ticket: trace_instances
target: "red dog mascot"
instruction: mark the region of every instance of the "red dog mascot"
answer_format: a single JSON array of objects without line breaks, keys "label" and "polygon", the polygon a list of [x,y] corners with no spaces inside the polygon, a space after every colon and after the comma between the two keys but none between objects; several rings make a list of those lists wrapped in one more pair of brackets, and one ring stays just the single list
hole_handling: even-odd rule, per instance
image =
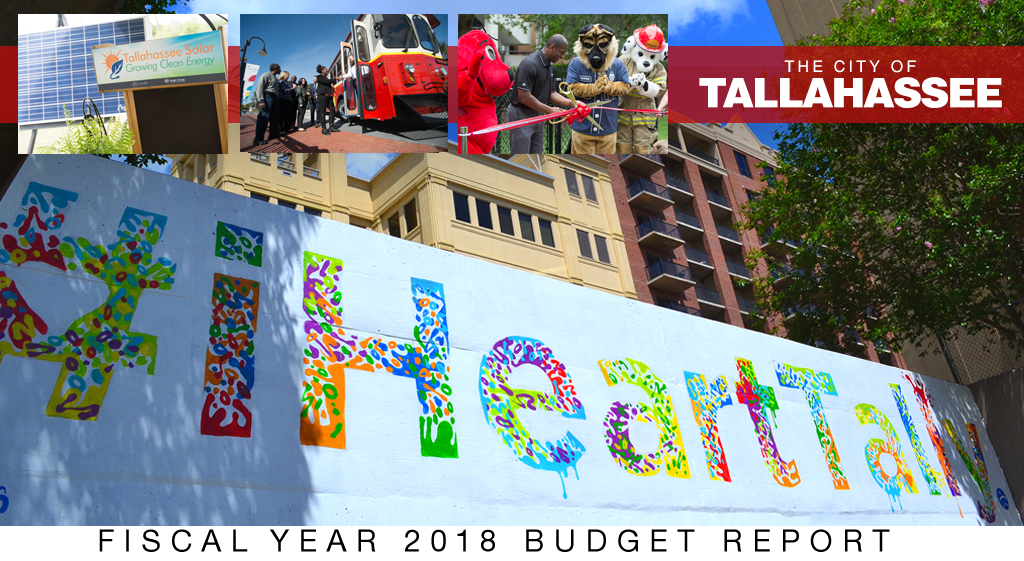
[{"label": "red dog mascot", "polygon": [[[460,127],[466,126],[470,132],[497,125],[496,106],[492,96],[500,96],[510,90],[515,78],[511,69],[502,63],[494,40],[483,30],[474,30],[459,38],[459,73],[458,92],[459,96],[458,121]],[[497,132],[469,137],[469,154],[490,153],[496,141]]]}]

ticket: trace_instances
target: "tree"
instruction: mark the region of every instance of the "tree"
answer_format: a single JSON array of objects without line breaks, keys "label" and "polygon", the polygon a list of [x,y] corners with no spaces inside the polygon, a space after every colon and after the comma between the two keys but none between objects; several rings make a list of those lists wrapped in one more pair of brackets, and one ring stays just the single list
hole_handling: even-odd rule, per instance
[{"label": "tree", "polygon": [[150,14],[166,14],[175,13],[171,8],[178,5],[183,7],[187,4],[189,0],[123,0],[119,12],[123,14],[145,13]]},{"label": "tree", "polygon": [[[779,139],[777,175],[768,174],[761,195],[748,203],[742,227],[756,229],[769,248],[783,248],[790,239],[789,259],[770,251],[752,251],[747,260],[752,267],[763,257],[771,274],[755,280],[755,296],[764,315],[760,321],[769,331],[777,330],[777,317],[785,317],[789,338],[851,354],[860,353],[854,333],[870,341],[887,340],[896,351],[935,333],[946,334],[958,323],[970,333],[993,331],[1019,352],[1024,348],[1024,144],[1024,124],[793,124]],[[830,36],[805,38],[802,45],[1021,45],[1024,41],[1024,0],[967,1],[963,0],[933,0],[908,3],[886,0],[869,9],[870,3],[847,3],[842,17],[832,21]]]}]

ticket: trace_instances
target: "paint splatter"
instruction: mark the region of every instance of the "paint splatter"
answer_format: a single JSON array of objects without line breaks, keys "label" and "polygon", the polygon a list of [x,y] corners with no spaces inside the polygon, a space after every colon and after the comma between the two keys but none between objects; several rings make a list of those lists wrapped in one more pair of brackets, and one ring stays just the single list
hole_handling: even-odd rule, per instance
[{"label": "paint splatter", "polygon": [[[888,418],[873,405],[862,402],[855,407],[855,412],[861,425],[872,424],[879,426],[885,436],[885,440],[877,439],[870,439],[865,447],[866,462],[875,481],[889,496],[891,509],[894,513],[896,503],[903,509],[900,499],[901,490],[915,495],[918,491],[911,472],[902,454],[900,441],[898,435]],[[888,454],[895,460],[897,473],[892,475],[886,473],[881,465],[880,458],[882,454]]]},{"label": "paint splatter", "polygon": [[263,233],[218,221],[216,235],[215,255],[227,260],[241,261],[260,268],[262,264],[263,242]]},{"label": "paint splatter", "polygon": [[736,357],[736,365],[740,381],[736,383],[736,393],[739,403],[746,404],[759,443],[762,456],[766,466],[777,483],[785,487],[795,487],[801,480],[795,459],[788,462],[783,460],[776,444],[772,430],[772,425],[768,421],[769,413],[774,421],[779,407],[773,387],[760,385],[757,381],[752,363],[748,360]]},{"label": "paint splatter", "polygon": [[251,436],[252,414],[245,404],[251,397],[254,382],[255,362],[255,348],[254,339],[257,328],[259,304],[259,285],[257,281],[233,277],[223,274],[214,274],[212,301],[213,307],[206,358],[204,389],[205,395],[201,423],[201,434],[215,436],[229,436],[247,438]]},{"label": "paint splatter", "polygon": [[979,436],[975,424],[965,422],[973,449],[973,459],[969,454],[950,420],[944,419],[942,423],[953,442],[957,451],[982,493],[984,500],[977,500],[977,508],[979,516],[989,524],[995,523],[995,506]]},{"label": "paint splatter", "polygon": [[894,382],[889,384],[898,408],[906,431],[911,441],[918,463],[920,469],[929,489],[930,494],[935,495],[943,495],[939,484],[942,477],[937,471],[933,469],[928,461],[922,444],[912,420],[907,406],[902,394],[900,386]]},{"label": "paint splatter", "polygon": [[[627,472],[642,476],[656,475],[665,465],[667,474],[672,477],[690,478],[690,471],[672,399],[667,390],[667,386],[646,364],[630,359],[613,361],[609,360],[597,361],[609,386],[624,382],[637,386],[644,390],[654,406],[644,403],[633,404],[614,402],[604,421],[606,442],[612,456]],[[634,421],[655,423],[659,431],[659,449],[652,453],[642,455],[636,451],[629,437],[629,422]]]},{"label": "paint splatter", "polygon": [[777,364],[776,374],[781,386],[803,390],[807,401],[816,430],[820,445],[832,478],[835,489],[846,490],[850,488],[849,483],[843,472],[838,451],[824,412],[824,408],[819,392],[834,396],[838,395],[834,383],[830,374],[809,369],[794,367],[787,364]]},{"label": "paint splatter", "polygon": [[718,378],[708,387],[702,374],[689,372],[685,372],[686,384],[691,401],[693,413],[700,430],[709,474],[712,480],[731,482],[731,478],[725,454],[718,431],[717,422],[717,412],[722,407],[733,404],[726,380],[724,376]]},{"label": "paint splatter", "polygon": [[[585,410],[577,396],[571,378],[563,363],[554,358],[553,351],[540,341],[524,337],[512,336],[497,342],[481,360],[479,386],[482,406],[488,422],[498,433],[520,461],[535,469],[557,472],[562,480],[563,498],[568,498],[564,480],[571,467],[579,478],[577,464],[586,450],[582,443],[569,431],[556,442],[538,443],[522,424],[517,414],[520,409],[535,411],[558,411],[566,418],[586,419]],[[531,390],[513,389],[508,381],[513,370],[524,365],[539,367],[552,383],[554,394]]]},{"label": "paint splatter", "polygon": [[[67,271],[64,258],[58,246],[60,242],[55,232],[61,228],[65,219],[64,209],[72,202],[77,200],[78,194],[70,191],[31,182],[21,202],[24,213],[18,215],[12,225],[16,230],[16,234],[3,234],[2,239],[3,248],[0,252],[0,263],[12,263],[19,266],[27,262],[38,262],[50,265],[62,271]],[[8,230],[8,223],[0,223],[0,230]]]}]

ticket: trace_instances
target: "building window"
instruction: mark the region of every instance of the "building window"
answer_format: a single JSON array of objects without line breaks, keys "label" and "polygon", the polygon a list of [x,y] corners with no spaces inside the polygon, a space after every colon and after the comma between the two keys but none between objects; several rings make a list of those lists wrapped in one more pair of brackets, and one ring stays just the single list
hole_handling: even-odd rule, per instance
[{"label": "building window", "polygon": [[740,173],[746,177],[751,178],[752,176],[749,169],[747,161],[746,156],[738,152],[734,152],[736,160]]},{"label": "building window", "polygon": [[542,244],[554,248],[555,244],[553,234],[552,226],[551,222],[543,219],[538,219],[539,226]]},{"label": "building window", "polygon": [[401,238],[401,231],[400,218],[398,212],[387,219],[387,231],[391,236]]},{"label": "building window", "polygon": [[593,202],[597,202],[596,190],[595,190],[593,178],[589,176],[583,175],[582,178],[585,195],[587,199]]},{"label": "building window", "polygon": [[209,161],[209,169],[211,173],[216,169],[218,162],[218,156],[219,155],[215,154],[208,155]]},{"label": "building window", "polygon": [[296,209],[296,203],[283,200],[279,199],[278,201],[278,205],[286,207],[292,209]]},{"label": "building window", "polygon": [[459,193],[453,192],[455,215],[457,220],[467,223],[471,223],[469,203],[468,196]]},{"label": "building window", "polygon": [[250,198],[266,202],[269,202],[270,198],[269,196],[254,192],[249,192]]},{"label": "building window", "polygon": [[304,207],[304,212],[311,215],[319,217],[323,216],[322,215],[322,210],[314,208],[308,207]]},{"label": "building window", "polygon": [[416,200],[415,198],[405,205],[404,210],[406,225],[406,234],[416,228],[418,224]]},{"label": "building window", "polygon": [[307,154],[303,162],[303,176],[310,177],[316,179],[321,179],[319,167],[319,154],[315,153]]},{"label": "building window", "polygon": [[577,234],[580,248],[580,252],[583,257],[593,258],[593,254],[591,248],[589,240],[589,233],[579,230],[577,230]]},{"label": "building window", "polygon": [[493,224],[490,209],[490,203],[476,198],[476,206],[478,218],[478,225],[484,228],[491,229],[493,230]]},{"label": "building window", "polygon": [[277,167],[283,169],[293,171],[295,170],[295,164],[291,161],[292,155],[290,154],[279,154],[278,159]]},{"label": "building window", "polygon": [[576,173],[568,169],[564,169],[564,171],[567,183],[568,191],[571,195],[580,196],[579,189],[577,183],[576,177]]},{"label": "building window", "polygon": [[499,221],[499,228],[502,233],[514,236],[514,229],[511,209],[500,206],[497,206],[497,210]]},{"label": "building window", "polygon": [[595,234],[595,244],[599,261],[610,264],[611,263],[606,240],[604,237]]},{"label": "building window", "polygon": [[756,193],[748,189],[745,189],[748,202],[749,201],[754,201],[758,199],[759,195]]},{"label": "building window", "polygon": [[518,214],[521,234],[524,239],[533,242],[535,241],[535,237],[531,215],[520,212]]}]

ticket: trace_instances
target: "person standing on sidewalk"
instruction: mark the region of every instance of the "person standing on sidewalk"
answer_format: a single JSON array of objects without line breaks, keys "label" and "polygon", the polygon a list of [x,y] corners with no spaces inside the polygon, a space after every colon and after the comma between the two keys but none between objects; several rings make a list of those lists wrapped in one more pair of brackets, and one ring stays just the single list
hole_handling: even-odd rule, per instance
[{"label": "person standing on sidewalk", "polygon": [[294,92],[298,109],[296,122],[299,131],[304,131],[303,123],[309,99],[309,87],[304,77],[298,80],[298,85]]},{"label": "person standing on sidewalk", "polygon": [[254,85],[253,92],[259,111],[256,123],[256,128],[253,146],[263,145],[267,143],[263,138],[269,124],[269,141],[279,137],[279,107],[277,101],[278,93],[276,76],[280,73],[280,66],[274,62],[270,66],[268,71],[261,75]]},{"label": "person standing on sidewalk", "polygon": [[281,106],[279,110],[280,124],[280,129],[282,133],[290,132],[293,127],[293,119],[289,122],[289,116],[293,102],[292,90],[296,87],[289,81],[290,73],[286,71],[282,73],[281,78],[278,83],[278,88],[279,102]]},{"label": "person standing on sidewalk", "polygon": [[[333,124],[334,117],[333,96],[334,90],[333,86],[340,80],[327,77],[328,68],[321,65],[317,65],[317,70],[318,74],[316,77],[319,113],[322,129],[322,134],[327,135],[331,134],[330,129]],[[328,115],[328,109],[332,112]]]}]

